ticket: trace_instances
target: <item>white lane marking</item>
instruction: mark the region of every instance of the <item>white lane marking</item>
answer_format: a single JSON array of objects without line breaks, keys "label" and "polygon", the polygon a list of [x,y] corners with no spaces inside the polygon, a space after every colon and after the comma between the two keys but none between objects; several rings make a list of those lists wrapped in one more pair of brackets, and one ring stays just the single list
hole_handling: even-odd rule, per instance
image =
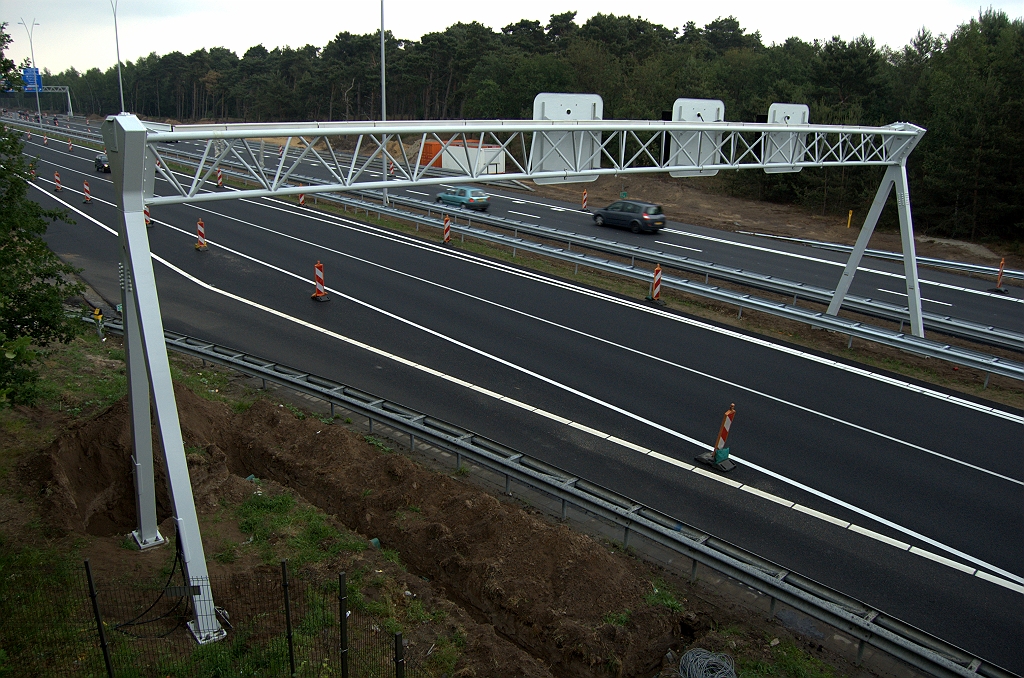
[{"label": "white lane marking", "polygon": [[501,198],[512,201],[515,204],[529,204],[548,208],[553,210],[567,212],[572,212],[589,216],[591,213],[587,211],[570,208],[551,205],[543,202],[535,201],[531,201],[523,198],[506,196],[499,194],[491,193],[491,197]]},{"label": "white lane marking", "polygon": [[[880,292],[900,296],[906,298],[909,296],[905,293],[889,290],[882,288],[876,288]],[[953,307],[953,304],[925,298],[922,297],[922,301],[941,305],[949,307]]]},{"label": "white lane marking", "polygon": [[[711,446],[682,433],[524,367],[398,315],[331,288],[326,289],[350,301],[447,342],[593,403],[690,443],[702,450],[711,450]],[[792,486],[810,492],[816,496],[847,509],[969,561],[986,567],[1012,579],[1018,579],[1024,584],[1024,579],[907,528],[832,496],[758,465],[745,461],[734,455],[736,460]],[[301,280],[305,278],[233,249],[218,245],[227,251]],[[694,472],[700,473],[714,480],[737,487],[742,485],[720,475],[695,467]],[[571,426],[606,439],[609,435],[575,422],[568,422]],[[191,237],[191,233],[166,224],[166,225]],[[208,240],[211,245],[216,243]]]},{"label": "white lane marking", "polygon": [[[473,390],[498,399],[518,403],[495,392],[472,385],[465,381],[329,330],[216,287],[191,275],[155,254],[151,254],[152,258],[180,275],[209,290],[258,309],[410,367],[463,386],[470,386]],[[965,554],[837,499],[733,456],[737,460],[787,483],[805,490],[923,541],[1024,584],[1024,579],[1006,571]],[[692,471],[705,477],[742,490],[744,485],[720,475],[684,463],[648,449],[646,454]],[[851,523],[848,529],[901,549],[910,551],[910,545]],[[609,435],[537,408],[531,411],[550,419],[608,439]],[[792,503],[780,497],[753,488],[750,493],[811,515],[820,513]],[[975,575],[987,581],[1024,593],[1024,586],[1018,586],[981,570],[973,570]],[[306,280],[301,276],[218,244],[223,249],[299,280]],[[91,216],[58,198],[54,199],[98,225],[110,233],[116,235],[115,231]],[[387,312],[355,299],[328,287],[331,292],[396,319],[403,320]],[[671,431],[674,435],[694,444],[700,448],[709,450],[713,447],[677,432]],[[191,238],[191,233],[165,222],[153,220]],[[937,556],[930,559],[942,564],[948,559]],[[613,409],[618,408],[588,396],[586,397]],[[972,569],[961,566],[954,569],[968,572]],[[916,554],[931,553],[918,548]],[[837,524],[838,519],[833,518],[830,522]]]},{"label": "white lane marking", "polygon": [[[992,407],[906,382],[895,378],[770,341],[759,337],[744,334],[623,298],[613,296],[604,292],[579,286],[566,280],[550,277],[525,269],[519,269],[459,250],[444,250],[439,254],[458,258],[479,266],[593,298],[707,331],[859,376],[963,408],[997,417],[1024,426],[1024,417]],[[325,213],[320,218],[309,211],[297,212],[287,203],[272,199],[258,201],[241,199],[251,204],[337,225],[419,249],[429,249],[437,254],[437,249],[419,240],[368,224]],[[897,442],[931,453],[926,449],[884,434],[876,434]],[[759,392],[736,384],[736,386],[755,393]],[[1021,482],[1005,476],[998,476],[1013,482]],[[283,209],[277,205],[286,206],[290,209]],[[960,462],[947,456],[948,460]],[[833,419],[841,423],[846,423],[839,419]],[[971,466],[978,470],[989,471]],[[237,190],[227,186],[228,190]],[[732,383],[719,379],[723,383]]]},{"label": "white lane marking", "polygon": [[424,192],[414,190],[410,189],[406,189],[406,192],[429,197],[429,194]]},{"label": "white lane marking", "polygon": [[[506,305],[369,260],[245,220],[203,207],[194,207],[202,211],[298,242],[316,247],[379,269],[509,312],[559,329],[690,373],[762,397],[766,399],[822,418],[953,463],[1023,486],[1024,480],[1020,480],[901,439],[732,381],[660,357]],[[301,216],[325,223],[335,223],[302,211]],[[279,207],[262,205],[270,209],[295,214],[291,210]],[[361,231],[357,226],[343,223],[345,229]],[[438,254],[436,248],[424,245],[422,249]],[[450,256],[447,249],[440,254]]]},{"label": "white lane marking", "polygon": [[[665,228],[664,231],[672,233],[729,245],[749,249],[840,267],[845,267],[845,262],[839,262],[755,245],[707,235],[683,231],[677,229]],[[1020,299],[1003,295],[993,294],[986,291],[973,289],[939,282],[921,278],[919,283],[952,290],[979,295],[995,299],[1006,300],[1024,304],[1024,298]],[[859,266],[857,270],[882,276],[905,280],[905,275]]]},{"label": "white lane marking", "polygon": [[681,249],[688,250],[696,252],[702,252],[703,250],[664,241],[654,241],[658,244],[664,245]]},{"label": "white lane marking", "polygon": [[539,219],[542,218],[538,215],[534,215],[511,210],[507,210],[509,214],[514,214],[535,219]]}]

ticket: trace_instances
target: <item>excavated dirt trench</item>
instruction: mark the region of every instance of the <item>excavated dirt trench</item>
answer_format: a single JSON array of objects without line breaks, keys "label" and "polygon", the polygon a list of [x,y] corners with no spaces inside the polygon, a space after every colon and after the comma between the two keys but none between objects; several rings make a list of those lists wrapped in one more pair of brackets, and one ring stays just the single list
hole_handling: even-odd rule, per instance
[{"label": "excavated dirt trench", "polygon": [[[593,540],[478,490],[468,484],[423,468],[399,454],[380,451],[354,432],[313,419],[300,420],[280,406],[259,399],[246,413],[235,414],[223,404],[204,401],[181,387],[176,390],[186,446],[223,450],[215,455],[236,478],[251,474],[276,481],[336,518],[348,528],[398,551],[411,572],[428,577],[476,619],[481,620],[560,676],[653,675],[668,647],[694,637],[693,618],[646,603],[652,575],[643,564]],[[20,472],[27,485],[34,485],[48,519],[55,528],[100,536],[124,534],[135,528],[135,504],[130,455],[130,429],[127,405],[123,400],[92,421],[56,440],[47,451],[27,461]],[[191,461],[196,502],[216,502],[218,475]],[[163,468],[157,470],[159,520],[170,515]],[[621,626],[604,622],[608,614],[630,610],[629,623]]]}]

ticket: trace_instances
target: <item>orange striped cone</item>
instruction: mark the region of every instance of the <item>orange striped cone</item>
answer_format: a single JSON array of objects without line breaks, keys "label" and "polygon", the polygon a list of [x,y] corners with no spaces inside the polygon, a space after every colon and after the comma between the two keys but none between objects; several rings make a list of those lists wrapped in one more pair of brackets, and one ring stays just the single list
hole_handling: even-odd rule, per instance
[{"label": "orange striped cone", "polygon": [[217,183],[218,187],[223,187],[223,179],[222,170],[218,167],[216,176],[217,178]]},{"label": "orange striped cone", "polygon": [[54,188],[55,192],[60,192],[63,190],[62,188],[60,176],[58,171],[54,171]]},{"label": "orange striped cone", "polygon": [[68,149],[69,151],[73,151],[73,144],[71,140],[69,138],[68,143]]},{"label": "orange striped cone", "polygon": [[329,301],[325,291],[323,266],[319,260],[315,265],[315,289],[311,297],[314,301],[322,302]]},{"label": "orange striped cone", "polygon": [[44,134],[43,137],[43,143],[44,145],[48,145],[48,139],[47,135]]},{"label": "orange striped cone", "polygon": [[444,244],[450,244],[450,217],[447,215],[444,216],[443,239]]},{"label": "orange striped cone", "polygon": [[151,226],[150,209],[148,205],[146,205],[143,210],[144,214],[144,220],[147,227]]},{"label": "orange striped cone", "polygon": [[34,181],[36,177],[36,172],[34,168],[31,168],[30,170],[31,180],[33,180]]},{"label": "orange striped cone", "polygon": [[729,458],[729,449],[726,444],[735,415],[735,404],[731,404],[729,409],[724,414],[719,433],[712,451],[699,455],[695,459],[700,462],[707,464],[719,470],[726,472],[733,470],[736,465]]},{"label": "orange striped cone", "polygon": [[298,193],[298,201],[300,206],[305,206],[305,195],[304,193],[300,193],[299,195]]},{"label": "orange striped cone", "polygon": [[84,204],[91,204],[92,201],[91,198],[90,186],[87,180],[83,180],[83,191],[85,199],[83,200]]},{"label": "orange striped cone", "polygon": [[201,218],[197,222],[197,241],[194,246],[197,251],[207,251],[208,247],[205,235],[205,225]]},{"label": "orange striped cone", "polygon": [[587,210],[588,204],[588,195],[586,189],[583,190],[582,201],[582,208],[583,210]]},{"label": "orange striped cone", "polygon": [[660,264],[656,264],[653,274],[653,278],[652,280],[650,294],[646,299],[657,302],[660,302],[661,285],[662,277],[662,271]]}]

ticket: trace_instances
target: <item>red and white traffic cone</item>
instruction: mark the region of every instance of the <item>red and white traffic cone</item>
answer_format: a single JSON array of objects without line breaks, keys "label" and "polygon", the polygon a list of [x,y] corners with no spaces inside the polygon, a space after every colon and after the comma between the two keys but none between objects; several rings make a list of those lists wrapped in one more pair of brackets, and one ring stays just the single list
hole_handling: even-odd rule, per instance
[{"label": "red and white traffic cone", "polygon": [[1005,258],[1002,258],[1000,264],[995,288],[991,289],[990,292],[995,292],[1001,294],[1007,294],[1008,290],[1002,286],[1002,281],[1004,273],[1005,262]]},{"label": "red and white traffic cone", "polygon": [[83,200],[84,204],[91,204],[92,200],[91,199],[91,195],[89,183],[86,179],[83,182],[83,191],[85,199]]},{"label": "red and white traffic cone", "polygon": [[62,188],[60,176],[58,171],[54,171],[54,188],[55,192],[60,192],[63,190]]},{"label": "red and white traffic cone", "polygon": [[207,242],[205,236],[205,225],[201,218],[197,222],[197,241],[194,246],[197,251],[206,251],[208,248]]},{"label": "red and white traffic cone", "polygon": [[71,140],[69,138],[68,143],[68,151],[73,151],[73,144]]},{"label": "red and white traffic cone", "polygon": [[653,279],[651,284],[650,295],[646,298],[651,301],[660,302],[661,285],[662,277],[662,271],[660,264],[656,264],[653,274]]},{"label": "red and white traffic cone", "polygon": [[285,148],[284,146],[280,146],[279,149],[279,158],[283,157],[284,152]]},{"label": "red and white traffic cone", "polygon": [[32,136],[30,131],[28,131],[27,134],[27,139],[30,140],[31,140]]},{"label": "red and white traffic cone", "polygon": [[300,193],[299,195],[298,193],[298,201],[300,206],[305,206],[305,195],[304,193]]},{"label": "red and white traffic cone", "polygon": [[735,404],[731,404],[729,409],[724,414],[719,433],[712,451],[699,455],[695,459],[700,462],[704,463],[724,472],[732,471],[736,465],[729,458],[729,449],[726,444],[735,414]]},{"label": "red and white traffic cone", "polygon": [[445,215],[443,224],[443,240],[444,244],[450,244],[450,217],[447,215]]},{"label": "red and white traffic cone", "polygon": [[30,178],[33,182],[36,178],[36,172],[34,168],[30,168]]},{"label": "red and white traffic cone", "polygon": [[151,226],[150,209],[148,205],[146,205],[143,210],[144,214],[144,220],[147,227]]},{"label": "red and white traffic cone", "polygon": [[583,210],[587,210],[588,204],[588,197],[587,190],[585,189],[583,190],[582,201],[582,208]]},{"label": "red and white traffic cone", "polygon": [[44,134],[43,137],[43,143],[44,145],[48,145],[48,139],[47,135]]},{"label": "red and white traffic cone", "polygon": [[388,167],[388,172],[390,176],[394,176],[395,172],[394,162],[390,160]]},{"label": "red and white traffic cone", "polygon": [[315,266],[315,290],[311,297],[314,300],[320,302],[325,302],[329,300],[325,291],[323,266],[318,260]]},{"label": "red and white traffic cone", "polygon": [[222,171],[219,167],[217,170],[217,183],[218,187],[223,187],[223,178]]}]

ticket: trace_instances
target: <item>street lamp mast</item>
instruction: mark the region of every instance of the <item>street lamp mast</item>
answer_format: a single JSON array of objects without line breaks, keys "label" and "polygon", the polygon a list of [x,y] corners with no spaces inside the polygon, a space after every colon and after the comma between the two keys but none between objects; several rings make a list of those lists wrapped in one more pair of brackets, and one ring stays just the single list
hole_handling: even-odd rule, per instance
[{"label": "street lamp mast", "polygon": [[115,32],[115,41],[117,56],[117,62],[120,97],[120,109],[122,113],[125,111],[122,76],[121,71],[121,63],[119,51],[119,41],[117,23],[117,0],[110,0],[113,13]]},{"label": "street lamp mast", "polygon": [[[381,101],[381,114],[382,122],[386,122],[386,92],[385,69],[385,45],[384,22],[384,0],[381,0],[381,20],[380,37]],[[383,181],[387,181],[388,173],[388,163],[386,153],[386,143],[382,143],[382,167]],[[383,190],[383,205],[388,206],[388,195],[386,186]]]},{"label": "street lamp mast", "polygon": [[[34,27],[39,25],[33,17],[31,24],[27,24],[23,18],[18,22],[25,27],[29,38],[30,46],[30,51],[33,69],[38,73],[38,67],[35,60],[34,53],[33,37]],[[39,98],[40,80],[33,83],[37,105],[37,113],[39,117],[39,123],[42,124],[42,119],[40,102]]]}]

